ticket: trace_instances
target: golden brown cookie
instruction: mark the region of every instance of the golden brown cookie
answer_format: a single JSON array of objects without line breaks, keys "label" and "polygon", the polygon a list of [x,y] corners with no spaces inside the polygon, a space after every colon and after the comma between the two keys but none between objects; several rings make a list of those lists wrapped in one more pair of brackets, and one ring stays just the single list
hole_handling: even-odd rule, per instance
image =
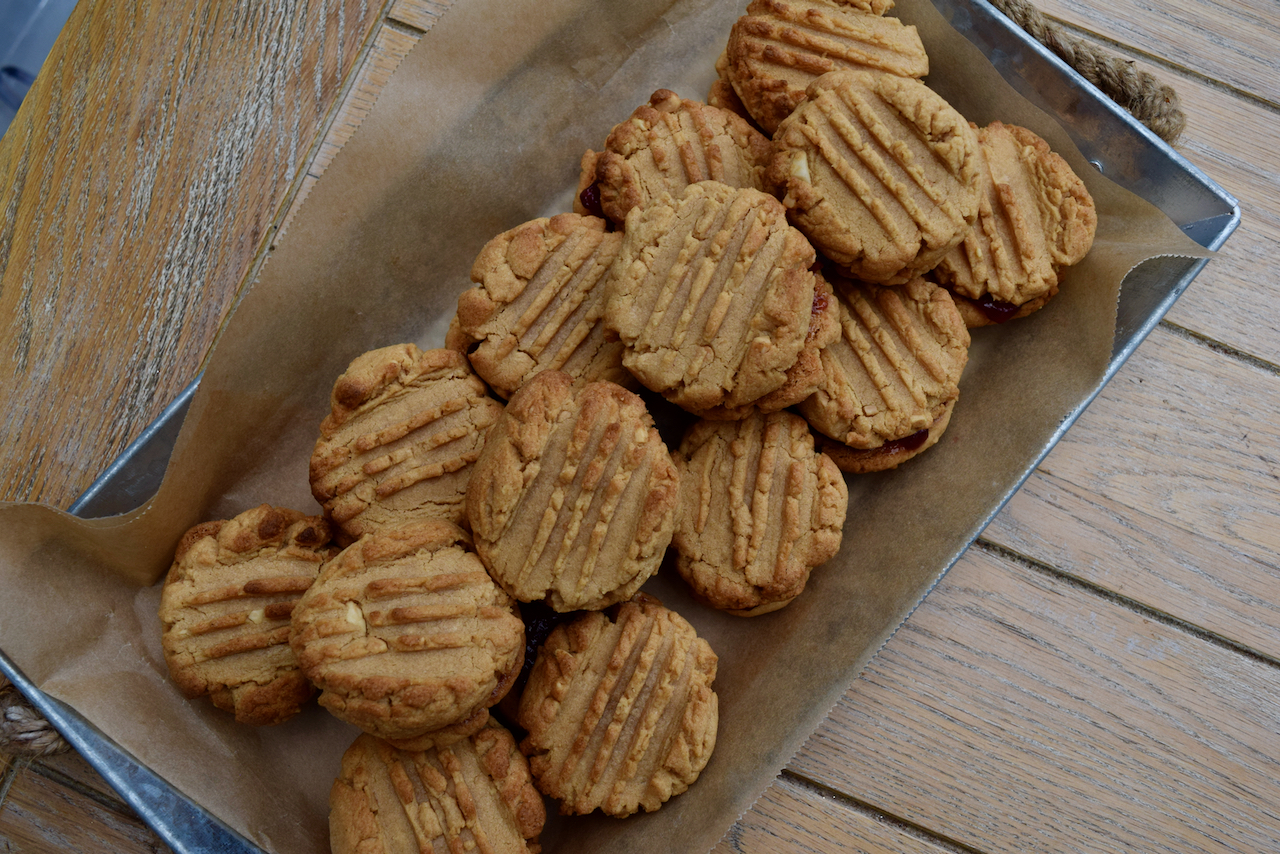
[{"label": "golden brown cookie", "polygon": [[733,113],[754,125],[754,120],[737,94],[728,78],[728,58],[722,51],[715,64],[717,78],[710,86],[707,97],[708,104]]},{"label": "golden brown cookie", "polygon": [[164,656],[174,680],[187,698],[208,695],[216,707],[233,713],[239,722],[251,724],[275,724],[294,716],[315,691],[301,671],[288,642],[291,611],[302,594],[312,583],[329,552],[330,526],[321,518],[263,504],[228,521],[205,522],[192,528],[181,538],[163,588],[159,610]]},{"label": "golden brown cookie", "polygon": [[541,649],[520,703],[519,722],[529,733],[521,743],[539,790],[558,800],[563,814],[586,814],[598,809],[609,815],[623,817],[642,809],[651,812],[692,784],[704,768],[715,745],[718,717],[717,697],[711,687],[716,674],[717,657],[686,620],[643,593],[610,612],[591,612],[553,630]]},{"label": "golden brown cookie", "polygon": [[[872,450],[910,437],[935,425],[958,396],[958,383],[968,358],[969,334],[947,290],[920,278],[899,287],[885,287],[835,278],[833,285],[840,304],[842,334],[839,340],[822,350],[825,377],[821,389],[801,404],[798,410],[816,430],[855,450]],[[881,458],[887,468],[895,466],[906,457],[887,453]]]},{"label": "golden brown cookie", "polygon": [[711,420],[736,420],[757,412],[766,413],[779,411],[798,404],[815,392],[823,380],[821,350],[840,336],[839,311],[831,286],[821,274],[815,273],[815,292],[809,327],[804,344],[796,361],[787,371],[783,385],[752,403],[735,408],[721,406],[699,411],[698,416]]},{"label": "golden brown cookie", "polygon": [[422,351],[411,343],[378,349],[359,356],[337,380],[332,391],[330,414],[323,421],[310,463],[311,492],[341,531],[339,540],[344,544],[381,527],[430,517],[462,522],[465,492],[471,465],[478,456],[487,430],[501,410],[501,404],[487,396],[485,385],[472,371],[464,355],[449,349]]},{"label": "golden brown cookie", "polygon": [[695,101],[683,99],[668,89],[654,91],[649,103],[636,109],[630,118],[614,127],[601,152],[589,151],[582,159],[578,198],[581,206],[582,192],[594,186],[602,214],[620,226],[631,209],[645,206],[664,194],[678,198],[689,184],[712,179],[734,187],[763,188],[763,175],[772,155],[772,142],[737,114]]},{"label": "golden brown cookie", "polygon": [[918,79],[928,74],[928,58],[915,27],[883,14],[893,7],[892,0],[845,2],[838,0],[751,0],[746,15],[733,25],[726,49],[723,76],[727,78],[749,113],[767,133],[773,134],[783,120],[805,99],[808,85],[819,76],[835,70],[864,70]]},{"label": "golden brown cookie", "polygon": [[414,750],[426,741],[442,744],[440,730],[448,728],[450,737],[465,736],[477,730],[488,719],[488,708],[503,697],[520,671],[525,634],[513,600],[490,579],[478,557],[468,549],[467,534],[451,522],[425,520],[368,534],[330,560],[294,610],[290,642],[304,672],[321,691],[319,702],[339,718],[405,748]]},{"label": "golden brown cookie", "polygon": [[883,284],[902,284],[926,272],[962,240],[978,216],[980,159],[976,133],[966,120],[943,99],[916,79],[835,71],[814,81],[808,91],[808,99],[780,126],[775,136],[776,155],[768,173],[770,185],[786,206],[793,222],[821,252],[856,278]]},{"label": "golden brown cookie", "polygon": [[677,552],[677,569],[701,602],[740,616],[754,616],[779,609],[793,600],[804,588],[812,569],[833,557],[839,548],[848,501],[847,486],[834,461],[814,449],[814,440],[806,421],[790,412],[758,413],[736,422],[699,421],[688,431],[675,457],[681,480],[681,498],[673,544]]},{"label": "golden brown cookie", "polygon": [[536,854],[542,850],[538,840],[547,816],[541,796],[532,784],[527,762],[509,732],[492,721],[471,737],[445,745],[406,752],[364,733],[343,754],[341,770],[330,791],[330,841],[332,854],[396,854],[400,852],[464,851]]},{"label": "golden brown cookie", "polygon": [[448,345],[467,352],[473,369],[501,396],[508,399],[526,381],[540,370],[560,370],[583,382],[602,380],[635,385],[635,381],[621,364],[622,343],[607,339],[601,319],[606,295],[600,281],[617,256],[621,234],[607,232],[605,222],[597,217],[564,214],[530,221],[491,240],[480,252],[471,270],[471,279],[478,285],[459,295],[456,330],[451,329]]},{"label": "golden brown cookie", "polygon": [[782,386],[804,345],[814,300],[813,247],[787,222],[784,208],[773,198],[753,189],[734,189],[715,181],[691,185],[679,200],[662,200],[629,214],[622,248],[609,279],[610,294],[605,313],[606,326],[618,334],[625,346],[623,363],[646,386],[694,413],[717,406],[736,407],[747,405]]},{"label": "golden brown cookie", "polygon": [[818,436],[818,448],[843,472],[859,474],[890,470],[917,456],[937,443],[948,426],[956,403],[955,398],[945,405],[941,413],[930,425],[902,438],[888,441],[877,447],[869,449],[856,449],[825,436]]},{"label": "golden brown cookie", "polygon": [[1058,290],[1060,269],[1082,261],[1092,244],[1097,224],[1096,210],[1087,188],[1063,158],[1052,151],[1043,139],[1028,129],[996,122],[979,130],[982,190],[978,219],[961,244],[944,255],[932,275],[954,294],[970,328],[1028,315],[1044,305]]},{"label": "golden brown cookie", "polygon": [[612,383],[593,383],[577,388],[563,372],[547,371],[536,376],[515,394],[491,433],[474,471],[467,497],[467,510],[478,552],[495,580],[521,602],[544,601],[557,611],[602,608],[631,596],[658,568],[671,538],[678,487],[676,469],[640,397]]}]

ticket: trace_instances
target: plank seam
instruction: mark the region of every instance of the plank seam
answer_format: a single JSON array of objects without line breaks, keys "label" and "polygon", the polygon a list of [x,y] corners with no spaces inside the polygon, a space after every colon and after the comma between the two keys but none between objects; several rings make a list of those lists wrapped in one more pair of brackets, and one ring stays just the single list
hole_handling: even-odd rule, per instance
[{"label": "plank seam", "polygon": [[1189,342],[1206,348],[1215,353],[1262,371],[1274,377],[1280,377],[1280,365],[1245,352],[1201,333],[1166,320],[1162,320],[1159,325],[1166,331]]},{"label": "plank seam", "polygon": [[1195,80],[1219,91],[1225,92],[1263,107],[1280,115],[1280,103],[1268,99],[1260,95],[1238,87],[1162,57],[1145,51],[1092,30],[1086,29],[1062,19],[1046,15],[1058,26],[1078,37],[1087,39],[1129,56],[1137,58],[1175,74]]},{"label": "plank seam", "polygon": [[825,800],[834,801],[847,809],[908,836],[931,845],[951,854],[986,854],[981,850],[936,832],[924,826],[887,812],[870,803],[837,789],[803,776],[785,768],[778,777],[796,787]]},{"label": "plank seam", "polygon": [[1258,664],[1280,669],[1280,660],[1251,648],[1237,641],[1108,589],[987,539],[979,537],[972,546],[991,555],[1067,585],[1079,591],[1096,596],[1112,604],[1135,613],[1142,617],[1186,634],[1220,649],[1242,656]]},{"label": "plank seam", "polygon": [[383,21],[383,26],[393,29],[402,34],[413,38],[418,39],[427,34],[428,30],[423,29],[415,25],[394,17],[388,16]]},{"label": "plank seam", "polygon": [[141,825],[143,823],[135,811],[124,802],[113,795],[95,788],[37,760],[28,767],[28,773],[34,773],[49,780],[54,783],[94,802],[106,809]]}]

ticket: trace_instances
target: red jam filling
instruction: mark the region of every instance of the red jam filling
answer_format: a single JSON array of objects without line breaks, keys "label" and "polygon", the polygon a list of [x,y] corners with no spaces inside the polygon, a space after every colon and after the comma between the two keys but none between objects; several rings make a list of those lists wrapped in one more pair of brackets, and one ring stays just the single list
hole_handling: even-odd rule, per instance
[{"label": "red jam filling", "polygon": [[1011,303],[996,300],[989,294],[985,294],[974,302],[979,311],[990,321],[997,324],[1003,323],[1015,316],[1021,307]]},{"label": "red jam filling", "polygon": [[602,208],[600,191],[598,183],[593,183],[580,192],[579,200],[585,210],[592,215],[602,219],[606,218]]},{"label": "red jam filling", "polygon": [[930,430],[926,428],[905,437],[885,443],[880,450],[886,454],[891,454],[911,452],[918,450],[926,443]]}]

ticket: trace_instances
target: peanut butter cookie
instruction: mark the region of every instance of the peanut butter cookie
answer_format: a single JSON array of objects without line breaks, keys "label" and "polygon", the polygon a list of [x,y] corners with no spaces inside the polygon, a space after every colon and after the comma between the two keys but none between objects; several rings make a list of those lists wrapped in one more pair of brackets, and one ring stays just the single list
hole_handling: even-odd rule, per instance
[{"label": "peanut butter cookie", "polygon": [[516,393],[494,427],[474,471],[467,497],[467,514],[476,539],[476,549],[495,580],[521,602],[544,601],[557,611],[602,608],[629,597],[657,570],[671,538],[678,487],[675,467],[640,397],[612,383],[593,383],[576,389],[570,377],[557,371],[539,373]]},{"label": "peanut butter cookie", "polygon": [[330,843],[333,854],[394,854],[398,852],[443,851],[511,852],[515,854],[539,854],[541,847],[538,840],[547,816],[541,796],[532,783],[527,762],[509,732],[492,721],[470,738],[413,751],[402,750],[364,733],[343,754],[341,770],[330,792]]},{"label": "peanut butter cookie", "polygon": [[[835,278],[833,285],[840,304],[842,337],[822,351],[825,375],[822,387],[798,408],[815,429],[853,450],[868,451],[889,446],[870,466],[855,470],[867,471],[893,467],[908,458],[890,443],[936,442],[951,407],[959,393],[959,380],[968,358],[970,336],[948,292],[920,278],[900,287],[885,287]],[[839,465],[841,456],[824,446]]]},{"label": "peanut butter cookie", "polygon": [[618,334],[625,346],[623,364],[646,386],[688,410],[698,412],[719,406],[733,408],[749,404],[782,386],[805,344],[814,300],[813,247],[788,223],[781,203],[762,192],[708,181],[690,186],[679,200],[664,199],[629,214],[622,248],[609,279],[610,294],[605,313],[606,326]]},{"label": "peanut butter cookie", "polygon": [[163,588],[159,614],[162,624],[162,646],[172,677],[187,698],[208,695],[216,707],[234,714],[239,722],[258,725],[279,723],[293,716],[315,691],[302,672],[288,642],[291,614],[301,594],[313,584],[322,562],[330,552],[330,525],[321,518],[263,504],[228,521],[205,522],[192,528],[182,537]]},{"label": "peanut butter cookie", "polygon": [[815,452],[813,437],[805,420],[787,411],[754,415],[736,422],[699,421],[688,431],[675,457],[681,480],[681,498],[673,544],[677,552],[677,569],[701,602],[740,616],[755,616],[782,608],[802,592],[812,569],[833,557],[839,548],[848,501],[847,487],[839,469],[827,455]]},{"label": "peanut butter cookie", "polygon": [[621,363],[622,343],[606,337],[602,321],[606,294],[600,282],[618,254],[621,234],[607,232],[605,222],[597,217],[563,214],[548,218],[540,218],[498,235],[481,250],[472,267],[470,279],[478,285],[459,296],[456,329],[451,331],[447,345],[465,351],[475,372],[506,400],[529,378],[541,370],[560,370],[583,382],[605,380],[635,386],[635,381]]},{"label": "peanut butter cookie", "polygon": [[643,207],[664,194],[679,197],[688,185],[710,179],[730,186],[763,189],[763,174],[773,153],[771,141],[736,114],[692,100],[682,99],[671,90],[661,89],[653,93],[649,103],[636,109],[630,118],[613,128],[601,152],[588,151],[581,161],[580,194],[594,186],[603,215],[620,226],[632,208]]},{"label": "peanut butter cookie", "polygon": [[978,217],[980,157],[976,131],[949,104],[917,79],[834,71],[815,80],[809,87],[807,100],[780,126],[775,136],[776,155],[767,176],[771,187],[787,207],[792,221],[822,253],[857,279],[883,284],[902,284],[932,269],[949,250],[960,243]]},{"label": "peanut butter cookie", "polygon": [[686,620],[643,593],[608,612],[590,612],[553,630],[541,649],[520,703],[519,722],[529,733],[521,743],[539,790],[558,800],[563,814],[586,814],[598,809],[611,816],[626,816],[641,810],[652,811],[690,786],[702,772],[714,748],[718,721],[718,700],[711,686],[717,670],[717,657]]},{"label": "peanut butter cookie", "polygon": [[928,58],[915,27],[883,15],[893,7],[892,0],[752,0],[745,15],[732,28],[726,49],[723,75],[730,83],[748,112],[767,133],[774,134],[780,124],[806,97],[807,87],[819,76],[835,70],[864,70],[918,79],[928,74]]},{"label": "peanut butter cookie", "polygon": [[339,541],[345,544],[380,527],[433,517],[461,523],[465,492],[471,465],[479,455],[487,429],[501,411],[501,404],[487,396],[485,385],[472,371],[464,355],[449,349],[422,351],[411,343],[373,350],[355,359],[333,387],[331,413],[323,420],[310,463],[310,481],[313,495],[340,530]]},{"label": "peanut butter cookie", "polygon": [[1087,188],[1063,158],[1052,151],[1042,138],[1026,128],[995,122],[979,131],[982,188],[978,220],[961,244],[944,255],[932,275],[953,293],[968,326],[974,327],[1025,316],[1043,306],[1058,290],[1060,270],[1081,261],[1092,246],[1097,224],[1096,209]]},{"label": "peanut butter cookie", "polygon": [[488,708],[503,697],[520,671],[525,635],[514,601],[490,579],[478,557],[468,549],[467,534],[451,522],[426,520],[368,534],[330,560],[294,610],[290,642],[304,672],[322,691],[318,702],[339,718],[409,750],[474,732],[488,720]]}]

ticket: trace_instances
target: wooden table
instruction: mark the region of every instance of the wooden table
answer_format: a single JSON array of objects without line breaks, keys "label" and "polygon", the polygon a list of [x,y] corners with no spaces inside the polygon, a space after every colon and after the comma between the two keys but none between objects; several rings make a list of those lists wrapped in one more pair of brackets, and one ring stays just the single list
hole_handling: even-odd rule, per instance
[{"label": "wooden table", "polygon": [[[1280,321],[1275,310],[1280,200],[1280,11],[1273,0],[1040,0],[1041,10],[1173,83],[1190,118],[1180,151],[1242,201],[1244,224],[993,524],[882,651],[768,793],[728,834],[716,851],[1026,852],[1109,851],[1280,851]],[[0,151],[0,498],[68,505],[196,374],[222,321],[296,203],[357,125],[395,65],[449,3],[399,0],[375,8],[353,1],[121,4],[82,0]],[[151,851],[165,847],[73,753],[37,761],[18,774],[0,814],[0,844],[11,851]]]}]

